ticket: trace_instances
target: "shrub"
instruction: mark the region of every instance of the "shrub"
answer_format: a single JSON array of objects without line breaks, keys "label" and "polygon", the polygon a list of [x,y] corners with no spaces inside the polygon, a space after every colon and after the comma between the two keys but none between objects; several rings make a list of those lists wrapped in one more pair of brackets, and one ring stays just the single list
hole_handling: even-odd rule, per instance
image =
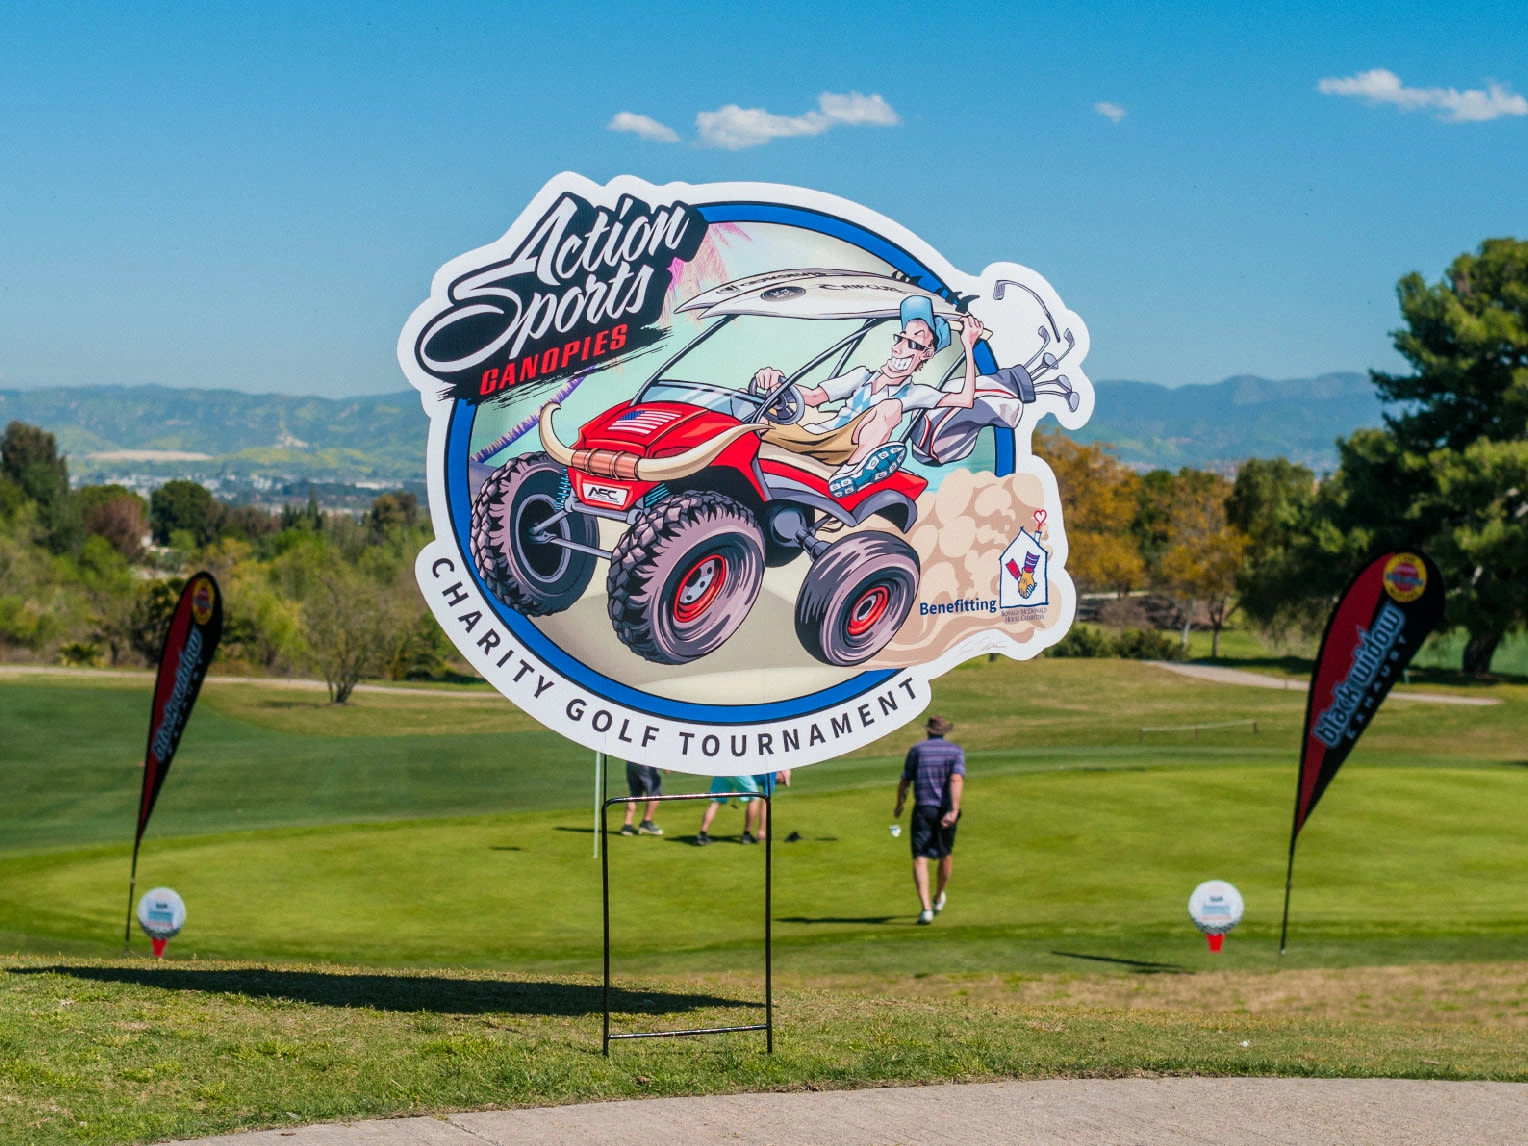
[{"label": "shrub", "polygon": [[1075,624],[1061,640],[1047,651],[1048,655],[1059,657],[1111,657],[1117,655],[1114,641],[1105,630],[1082,624]]},{"label": "shrub", "polygon": [[1124,629],[1116,641],[1117,655],[1123,658],[1146,660],[1177,660],[1183,657],[1181,643],[1163,631],[1150,629]]}]

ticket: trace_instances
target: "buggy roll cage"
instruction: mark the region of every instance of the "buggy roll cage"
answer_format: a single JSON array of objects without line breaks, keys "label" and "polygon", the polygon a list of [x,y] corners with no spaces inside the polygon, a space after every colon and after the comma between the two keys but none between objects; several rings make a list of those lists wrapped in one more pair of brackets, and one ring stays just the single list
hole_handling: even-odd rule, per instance
[{"label": "buggy roll cage", "polygon": [[[744,399],[755,404],[754,422],[765,420],[764,413],[786,389],[836,354],[840,356],[830,376],[842,374],[850,358],[873,329],[892,320],[888,318],[871,318],[864,321],[860,327],[832,343],[795,370],[784,375],[779,383],[765,395],[752,395],[746,389],[736,390],[711,384],[684,381],[687,385]],[[1007,287],[1015,287],[1034,297],[1047,321],[1036,330],[1042,344],[1021,367],[1033,385],[1040,383],[1043,375],[1058,369],[1060,364],[1075,348],[1075,338],[1070,328],[1061,331],[1043,298],[1030,288],[1013,280],[1002,279],[994,285],[993,300],[1001,300]],[[653,386],[662,382],[667,371],[694,349],[712,337],[738,316],[726,315],[717,318],[661,364],[643,384],[632,400],[633,405],[640,404]],[[1059,374],[1046,389],[1065,397],[1075,410],[1075,401],[1069,379]],[[964,366],[964,357],[957,357],[946,370],[936,385],[942,390]],[[1058,356],[1048,350],[1053,342],[1058,346],[1063,340],[1067,347]],[[905,442],[912,430],[914,421],[901,436]]]}]

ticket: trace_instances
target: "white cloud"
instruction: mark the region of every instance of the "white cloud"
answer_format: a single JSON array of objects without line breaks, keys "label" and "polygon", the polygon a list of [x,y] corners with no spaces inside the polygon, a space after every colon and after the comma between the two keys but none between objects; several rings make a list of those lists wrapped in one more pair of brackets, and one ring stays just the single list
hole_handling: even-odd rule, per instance
[{"label": "white cloud", "polygon": [[866,96],[856,91],[852,91],[846,95],[824,92],[819,97],[820,112],[835,122],[851,126],[897,126],[901,121],[893,108],[878,93]]},{"label": "white cloud", "polygon": [[680,137],[674,130],[649,116],[623,111],[616,114],[607,125],[607,131],[630,132],[649,142],[666,143],[677,143]]},{"label": "white cloud", "polygon": [[736,151],[760,145],[777,138],[820,135],[836,124],[851,126],[893,126],[901,122],[893,108],[878,94],[866,95],[852,91],[847,94],[823,93],[819,96],[818,109],[793,116],[773,114],[762,108],[743,108],[735,104],[728,104],[716,110],[696,114],[696,126],[700,144]]},{"label": "white cloud", "polygon": [[1121,106],[1109,101],[1098,101],[1093,105],[1095,112],[1117,124],[1125,117],[1127,111]]},{"label": "white cloud", "polygon": [[700,142],[707,146],[736,150],[764,144],[775,138],[817,135],[828,129],[833,122],[817,111],[798,116],[785,116],[772,114],[761,108],[745,109],[733,103],[714,111],[697,113],[696,126]]},{"label": "white cloud", "polygon": [[1439,119],[1449,122],[1483,122],[1506,116],[1528,115],[1528,99],[1500,83],[1489,82],[1486,90],[1468,89],[1462,92],[1452,88],[1407,88],[1396,74],[1384,68],[1376,68],[1343,78],[1330,77],[1321,79],[1317,89],[1323,94],[1361,98],[1371,104],[1392,104],[1404,112],[1430,108],[1437,110]]}]

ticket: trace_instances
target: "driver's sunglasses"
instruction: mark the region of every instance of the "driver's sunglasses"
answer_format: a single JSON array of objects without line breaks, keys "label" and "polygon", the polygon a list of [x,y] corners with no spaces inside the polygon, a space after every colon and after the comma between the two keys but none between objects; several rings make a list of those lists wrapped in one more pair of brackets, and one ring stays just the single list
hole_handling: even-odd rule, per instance
[{"label": "driver's sunglasses", "polygon": [[920,351],[926,351],[930,349],[930,344],[924,344],[915,340],[904,333],[898,333],[894,335],[894,342],[906,344],[910,348]]}]

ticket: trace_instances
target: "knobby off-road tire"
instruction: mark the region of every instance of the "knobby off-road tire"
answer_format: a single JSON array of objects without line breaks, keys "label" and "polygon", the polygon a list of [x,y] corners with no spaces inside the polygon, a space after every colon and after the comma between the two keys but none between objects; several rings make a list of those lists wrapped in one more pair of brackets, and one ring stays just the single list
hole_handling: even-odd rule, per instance
[{"label": "knobby off-road tire", "polygon": [[764,569],[764,540],[755,516],[741,503],[718,493],[697,492],[672,495],[644,512],[614,547],[607,583],[609,613],[618,638],[635,653],[655,663],[682,664],[711,653],[725,642],[744,621],[761,588]]},{"label": "knobby off-road tire", "polygon": [[[567,609],[584,593],[592,577],[596,558],[592,555],[531,539],[531,529],[551,518],[561,507],[559,499],[566,477],[566,469],[541,452],[516,457],[490,475],[473,503],[471,549],[474,562],[488,589],[499,600],[527,616],[547,615]],[[595,548],[598,543],[597,521],[591,517],[574,512],[551,528],[552,535]]]},{"label": "knobby off-road tire", "polygon": [[848,667],[865,662],[886,646],[909,615],[917,596],[920,570],[916,552],[900,539],[881,531],[855,534],[837,541],[814,562],[798,594],[795,623],[799,641],[812,656],[830,665]]}]

